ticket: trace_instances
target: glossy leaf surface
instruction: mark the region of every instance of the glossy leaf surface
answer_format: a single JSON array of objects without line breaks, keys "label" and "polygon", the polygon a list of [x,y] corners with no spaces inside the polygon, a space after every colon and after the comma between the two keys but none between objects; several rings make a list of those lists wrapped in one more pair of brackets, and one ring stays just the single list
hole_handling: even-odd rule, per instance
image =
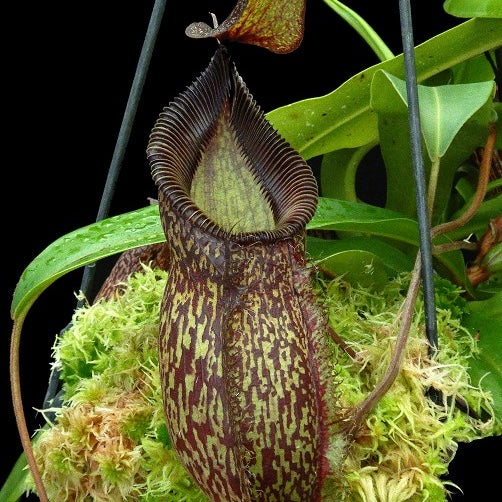
[{"label": "glossy leaf surface", "polygon": [[[306,228],[311,229],[320,229],[352,232],[369,236],[376,236],[390,239],[398,243],[403,243],[418,246],[418,226],[417,221],[398,212],[366,204],[325,198],[320,198],[316,214]],[[466,281],[465,266],[463,256],[460,251],[438,254],[437,259],[438,266],[443,267],[443,272],[456,282],[462,284],[468,289],[470,288]],[[440,236],[436,240],[436,244],[449,242],[449,238]]]},{"label": "glossy leaf surface", "polygon": [[141,245],[158,243],[166,240],[160,224],[158,206],[150,206],[145,208],[120,215],[92,224],[69,233],[53,242],[30,263],[21,276],[15,291],[11,309],[11,313],[14,318],[19,317],[28,310],[37,297],[52,283],[60,277],[73,270],[106,257]]},{"label": "glossy leaf surface", "polygon": [[358,167],[368,152],[375,146],[372,142],[357,148],[350,149],[346,148],[334,151],[324,155],[322,160],[321,169],[321,194],[326,197],[357,202],[356,183],[356,178]]},{"label": "glossy leaf surface", "polygon": [[[491,95],[494,82],[483,82],[470,84],[439,86],[435,87],[419,86],[420,111],[423,140],[429,155],[424,155],[425,172],[430,173],[432,161],[439,169],[433,219],[434,224],[448,219],[445,214],[448,204],[455,175],[460,164],[468,158],[477,147],[485,142],[491,115]],[[413,179],[405,82],[383,71],[376,74],[373,81],[371,103],[378,114],[378,124],[382,155],[385,161],[387,185],[387,207],[401,212],[415,218],[416,210],[414,197],[410,197],[409,186]]]},{"label": "glossy leaf surface", "polygon": [[193,38],[204,38],[213,37],[223,40],[228,40],[260,46],[277,53],[287,53],[296,49],[302,41],[304,29],[305,0],[238,0],[236,5],[228,17],[214,29],[202,22],[193,23],[187,27],[186,34]]},{"label": "glossy leaf surface", "polygon": [[453,67],[451,71],[452,75],[452,80],[448,83],[459,84],[472,83],[493,80],[495,76],[491,65],[487,58],[487,54],[491,59],[495,55],[491,52],[461,63]]},{"label": "glossy leaf surface", "polygon": [[[499,194],[494,197],[486,199],[482,204],[471,220],[463,227],[447,233],[448,237],[454,240],[462,239],[468,236],[472,233],[479,234],[483,234],[488,227],[489,221],[502,213],[502,194]],[[455,213],[452,218],[455,219],[461,215],[469,205],[469,200],[463,209],[460,210]]]},{"label": "glossy leaf surface", "polygon": [[321,261],[318,265],[322,271],[333,277],[341,276],[351,284],[376,289],[383,288],[389,279],[382,261],[379,257],[369,251],[357,250],[353,250],[340,251]]},{"label": "glossy leaf surface", "polygon": [[[12,317],[19,317],[27,311],[39,295],[51,284],[60,277],[73,270],[111,255],[136,247],[165,241],[157,206],[149,206],[142,209],[116,216],[74,231],[58,239],[38,255],[28,266],[23,273],[16,288],[11,308]],[[396,212],[360,203],[320,198],[318,208],[311,222],[307,225],[307,229],[332,229],[383,237],[407,244],[418,245],[418,233],[416,221]],[[464,263],[461,252],[450,252],[439,255],[438,260],[458,282],[465,283]],[[438,242],[449,242],[444,239],[438,239]]]},{"label": "glossy leaf surface", "polygon": [[[267,118],[286,140],[306,159],[343,148],[355,148],[377,140],[378,136],[377,120],[375,112],[370,108],[370,87],[372,78],[377,71],[382,69],[404,79],[403,58],[402,55],[364,70],[351,78],[330,94],[297,102],[277,109],[267,114]],[[494,19],[476,19],[468,21],[425,42],[416,47],[417,79],[421,82],[459,63],[502,45],[502,21]]]},{"label": "glossy leaf surface", "polygon": [[452,15],[459,17],[477,17],[498,18],[502,18],[502,0],[445,0],[444,7],[445,11]]},{"label": "glossy leaf surface", "polygon": [[[479,82],[477,83],[437,86],[433,87],[418,85],[418,91],[420,106],[420,117],[423,137],[431,160],[436,160],[444,156],[451,145],[455,137],[466,122],[491,99],[494,88],[494,82]],[[403,112],[402,103],[407,108],[406,82],[384,71],[380,71],[375,74],[372,84],[371,106],[380,113],[397,114],[408,114]],[[490,110],[486,109],[483,119],[478,119],[487,124],[490,118]]]},{"label": "glossy leaf surface", "polygon": [[326,4],[332,8],[335,12],[351,26],[352,26],[371,48],[380,60],[383,61],[393,58],[394,55],[389,48],[371,26],[358,14],[353,10],[338,0],[324,0]]},{"label": "glossy leaf surface", "polygon": [[[363,251],[376,256],[385,268],[386,274],[391,277],[403,272],[408,272],[412,270],[414,262],[412,258],[399,250],[395,247],[380,239],[373,237],[366,237],[358,236],[335,240],[329,240],[312,237],[307,237],[307,251],[310,258],[319,268],[324,269],[326,262],[330,260],[332,256],[345,251]],[[340,274],[344,272],[340,270],[336,273]]]}]

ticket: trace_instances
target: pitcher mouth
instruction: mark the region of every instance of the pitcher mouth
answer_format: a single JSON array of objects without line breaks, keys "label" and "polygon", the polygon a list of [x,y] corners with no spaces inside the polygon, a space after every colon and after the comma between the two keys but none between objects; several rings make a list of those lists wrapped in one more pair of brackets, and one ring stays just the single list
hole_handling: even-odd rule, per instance
[{"label": "pitcher mouth", "polygon": [[[302,233],[315,212],[318,198],[317,184],[310,168],[295,150],[276,132],[265,118],[261,109],[255,102],[235,68],[225,47],[220,46],[206,69],[187,90],[174,99],[161,113],[151,133],[147,151],[153,178],[161,195],[169,204],[172,210],[203,231],[218,238],[240,243],[267,242],[281,240]],[[267,207],[262,210],[271,212],[271,226],[250,231],[234,231],[221,225],[214,216],[200,208],[191,193],[195,175],[208,146],[213,141],[223,118],[235,140],[242,162],[246,164],[250,174]]]}]

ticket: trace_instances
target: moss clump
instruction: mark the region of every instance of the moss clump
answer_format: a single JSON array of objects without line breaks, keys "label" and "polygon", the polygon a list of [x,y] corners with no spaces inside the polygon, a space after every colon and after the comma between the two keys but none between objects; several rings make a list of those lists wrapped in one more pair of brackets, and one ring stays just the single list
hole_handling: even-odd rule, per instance
[{"label": "moss clump", "polygon": [[50,501],[201,501],[206,499],[176,460],[170,446],[163,415],[158,369],[157,342],[160,303],[165,283],[166,273],[145,267],[144,272],[131,277],[121,296],[76,311],[72,321],[72,327],[57,340],[54,349],[55,363],[61,370],[66,403],[57,414],[55,425],[41,436],[35,450]]},{"label": "moss clump", "polygon": [[[343,482],[348,488],[346,496],[339,492],[332,500],[399,502],[404,501],[446,501],[448,482],[441,479],[447,472],[449,463],[455,455],[458,442],[467,442],[493,433],[494,420],[484,421],[470,417],[455,406],[456,399],[465,403],[480,416],[483,409],[490,409],[491,397],[480,389],[471,386],[467,371],[469,360],[477,351],[476,341],[460,324],[464,302],[460,295],[461,291],[449,282],[442,279],[436,284],[439,351],[433,358],[429,355],[424,330],[423,300],[418,300],[401,371],[393,385],[371,413],[349,449],[343,465]],[[366,289],[357,288],[339,279],[324,285],[325,305],[331,324],[338,333],[358,355],[358,361],[353,361],[335,345],[333,372],[339,383],[340,406],[349,409],[363,400],[382,378],[389,364],[399,326],[396,320],[407,286],[408,276],[403,276],[389,283],[385,289],[376,293]]]},{"label": "moss clump", "polygon": [[[145,267],[144,272],[131,277],[120,296],[79,310],[74,315],[72,328],[56,341],[55,364],[61,368],[66,404],[57,412],[56,424],[41,436],[35,451],[50,501],[161,501],[170,502],[207,500],[175,458],[164,423],[157,363],[157,336],[159,311],[166,275]],[[466,369],[470,357],[476,350],[476,343],[461,326],[462,300],[459,293],[450,283],[440,282],[438,318],[441,349],[436,358],[429,358],[423,333],[422,306],[419,302],[402,371],[398,379],[367,420],[364,428],[347,451],[339,436],[333,436],[329,455],[334,465],[343,465],[343,474],[327,481],[324,501],[443,501],[446,496],[446,485],[439,477],[446,473],[459,441],[469,441],[490,433],[494,424],[470,418],[454,407],[455,398],[462,398],[475,411],[490,408],[490,396],[471,386]],[[405,279],[399,278],[377,294],[352,287],[339,279],[323,286],[321,293],[332,325],[359,355],[356,363],[333,344],[333,374],[338,382],[340,406],[348,409],[362,400],[379,380],[387,368],[397,329],[395,320],[406,288]],[[434,402],[426,396],[431,387],[441,392],[441,400]]]}]

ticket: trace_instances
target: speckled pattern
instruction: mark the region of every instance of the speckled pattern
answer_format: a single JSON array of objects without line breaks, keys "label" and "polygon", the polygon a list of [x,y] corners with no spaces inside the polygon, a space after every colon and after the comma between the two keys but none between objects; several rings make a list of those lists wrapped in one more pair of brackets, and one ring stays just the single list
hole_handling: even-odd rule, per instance
[{"label": "speckled pattern", "polygon": [[216,500],[306,500],[315,500],[321,449],[320,410],[317,400],[319,381],[316,368],[309,359],[308,327],[303,316],[304,305],[299,294],[305,280],[303,272],[303,247],[300,237],[266,245],[258,244],[241,246],[208,237],[164,209],[163,216],[167,233],[175,238],[171,240],[173,258],[162,309],[160,344],[160,365],[167,422],[173,444],[183,463],[204,490]]},{"label": "speckled pattern", "polygon": [[[167,426],[173,446],[182,462],[206,494],[214,501],[318,501],[326,468],[327,431],[324,392],[318,355],[324,325],[313,294],[304,256],[305,225],[315,212],[318,191],[311,170],[291,147],[280,138],[266,121],[230,62],[225,49],[219,49],[206,70],[189,89],[164,110],[152,132],[148,152],[154,178],[159,188],[159,205],[168,247],[169,272],[161,314],[159,361]],[[223,113],[253,176],[262,188],[266,202],[273,210],[275,228],[234,234],[215,223],[191,198],[190,186],[203,152],[217,131]]]}]

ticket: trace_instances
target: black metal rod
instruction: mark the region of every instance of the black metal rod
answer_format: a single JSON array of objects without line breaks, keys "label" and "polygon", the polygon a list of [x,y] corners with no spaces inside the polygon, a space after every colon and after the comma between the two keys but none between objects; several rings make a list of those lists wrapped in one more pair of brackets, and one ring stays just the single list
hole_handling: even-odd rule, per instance
[{"label": "black metal rod", "polygon": [[414,43],[410,0],[399,0],[400,20],[406,79],[412,161],[414,174],[417,213],[419,232],[420,250],[422,265],[422,281],[424,297],[426,332],[429,343],[434,352],[438,346],[436,313],[435,304],[434,276],[430,233],[430,222],[428,214],[426,185],[422,146],[419,106],[414,51]]},{"label": "black metal rod", "polygon": [[[153,51],[164,13],[167,0],[156,0],[153,7],[152,12],[140,55],[118,135],[98,211],[96,221],[101,221],[108,216],[116,185],[128,143],[149,67]],[[94,263],[85,266],[80,289],[87,298],[93,286],[96,268]]]},{"label": "black metal rod", "polygon": [[[100,221],[108,216],[117,181],[130,137],[132,128],[143,89],[154,48],[166,6],[166,0],[155,0],[142,48],[137,65],[134,77],[118,135],[98,211],[96,221]],[[50,374],[48,388],[44,400],[44,408],[54,407],[59,405],[57,393],[59,386],[59,369],[54,367]],[[80,286],[80,290],[88,300],[93,286],[96,269],[95,263],[85,266]],[[83,301],[77,302],[77,308],[82,307]],[[61,332],[66,331],[71,326],[71,322]]]}]

